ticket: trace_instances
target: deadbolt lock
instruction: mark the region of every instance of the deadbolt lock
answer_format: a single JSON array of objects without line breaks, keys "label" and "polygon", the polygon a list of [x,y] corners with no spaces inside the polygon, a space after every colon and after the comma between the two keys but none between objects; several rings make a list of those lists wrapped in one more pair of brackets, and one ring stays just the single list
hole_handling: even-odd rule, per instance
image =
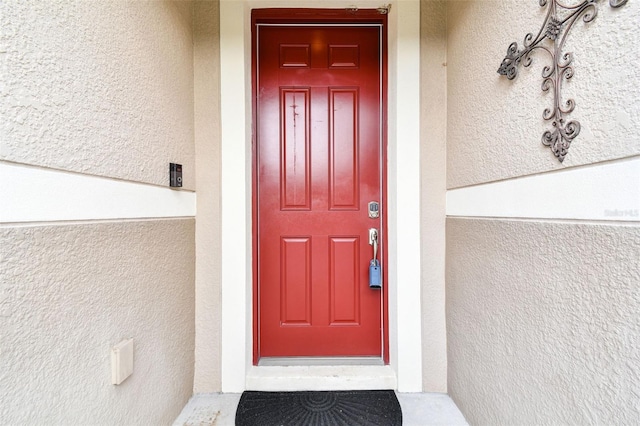
[{"label": "deadbolt lock", "polygon": [[372,201],[368,203],[368,214],[369,218],[375,219],[379,217],[379,203],[375,201]]}]

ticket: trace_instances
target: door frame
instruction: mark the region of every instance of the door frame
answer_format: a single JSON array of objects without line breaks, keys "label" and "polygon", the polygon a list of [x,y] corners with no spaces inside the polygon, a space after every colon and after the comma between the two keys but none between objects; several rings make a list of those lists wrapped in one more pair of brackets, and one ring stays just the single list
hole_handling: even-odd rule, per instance
[{"label": "door frame", "polygon": [[[196,310],[197,330],[208,329],[204,324],[212,322],[217,325],[220,338],[198,348],[196,366],[199,382],[220,380],[222,392],[241,392],[247,389],[250,378],[274,368],[253,366],[252,355],[253,337],[252,278],[251,145],[251,9],[258,8],[291,6],[290,0],[220,0],[220,7],[220,156],[220,231],[221,259],[203,260],[220,266],[219,279],[213,274],[204,285],[198,288],[198,297],[204,294],[212,300],[221,297],[221,304],[203,305]],[[424,382],[433,376],[423,377],[423,351],[434,355],[427,359],[428,372],[445,373],[446,352],[440,350],[446,338],[442,316],[444,284],[438,279],[434,293],[423,299],[421,286],[420,93],[420,0],[391,0],[392,8],[388,18],[388,68],[387,235],[389,306],[389,369],[393,375],[392,387],[402,392],[421,392]],[[304,384],[298,378],[308,378],[307,383],[322,383],[335,387],[336,380],[343,382],[342,374],[323,370],[312,376],[313,369],[306,369],[294,382]],[[337,8],[357,7],[374,8],[381,6],[379,0],[327,0],[322,6]],[[431,346],[424,347],[422,341],[423,305],[425,312],[436,316],[434,332],[426,336]],[[317,1],[297,0],[296,7],[318,8]],[[218,217],[205,217],[201,223],[204,227],[216,222]],[[367,373],[359,370],[350,372],[358,378]],[[432,324],[431,317],[423,317],[427,324]],[[218,185],[218,180],[212,179],[211,185]],[[212,67],[218,66],[214,57]],[[272,383],[259,378],[266,385]]]},{"label": "door frame", "polygon": [[257,97],[258,69],[256,60],[258,28],[258,24],[277,24],[296,25],[315,24],[326,25],[337,24],[347,26],[369,25],[380,28],[380,38],[381,50],[380,54],[381,68],[380,107],[381,111],[380,122],[380,159],[381,185],[380,202],[382,206],[381,213],[381,224],[382,244],[379,252],[381,260],[383,281],[381,311],[382,339],[381,358],[385,364],[389,364],[389,341],[388,290],[387,222],[387,113],[388,109],[387,96],[388,75],[387,46],[387,16],[374,9],[358,10],[356,14],[343,9],[308,9],[268,8],[266,9],[252,9],[251,14],[251,42],[252,150],[252,259],[253,283],[252,287],[253,301],[253,365],[257,365],[261,357],[259,352],[260,344],[260,308],[259,257],[258,179],[257,130]]}]

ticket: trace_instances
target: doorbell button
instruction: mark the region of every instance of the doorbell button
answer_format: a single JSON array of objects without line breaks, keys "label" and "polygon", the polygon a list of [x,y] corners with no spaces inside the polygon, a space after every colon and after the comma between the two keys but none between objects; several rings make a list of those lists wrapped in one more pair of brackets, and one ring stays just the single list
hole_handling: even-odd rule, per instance
[{"label": "doorbell button", "polygon": [[170,163],[170,187],[182,187],[182,164]]}]

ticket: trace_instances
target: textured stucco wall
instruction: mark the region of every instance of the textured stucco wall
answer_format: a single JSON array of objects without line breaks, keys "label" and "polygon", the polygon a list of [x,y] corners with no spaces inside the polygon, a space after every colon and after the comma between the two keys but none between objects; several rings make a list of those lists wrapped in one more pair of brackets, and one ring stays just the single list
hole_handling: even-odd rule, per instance
[{"label": "textured stucco wall", "polygon": [[594,22],[586,24],[580,21],[575,24],[565,46],[565,52],[574,52],[575,76],[564,84],[563,99],[574,98],[577,107],[567,118],[579,120],[582,126],[581,132],[573,142],[563,164],[559,163],[550,150],[541,144],[541,135],[552,126],[542,118],[543,110],[554,105],[551,93],[541,92],[542,68],[549,63],[548,55],[542,51],[534,52],[532,65],[527,68],[520,66],[517,79],[510,81],[496,73],[510,43],[516,41],[522,48],[524,36],[530,32],[537,33],[544,19],[545,9],[540,7],[537,0],[479,0],[475,1],[449,1],[448,6],[448,118],[447,163],[448,187],[453,188],[630,156],[640,152],[640,92],[638,59],[640,2],[631,1],[619,9],[612,9],[606,1],[598,2],[598,15]]},{"label": "textured stucco wall", "polygon": [[[80,201],[97,175],[103,177],[98,188],[118,192],[104,199],[104,212],[95,196],[88,200],[80,222],[73,214],[41,215],[51,221],[30,224],[27,215],[0,222],[0,424],[171,424],[192,393],[194,372],[195,294],[195,222],[193,218],[161,218],[174,215],[181,196],[168,188],[168,162],[178,162],[184,165],[184,189],[195,189],[192,2],[178,1],[84,1],[68,0],[26,1],[8,0],[0,5],[0,169],[12,171],[7,162],[23,163],[28,176],[46,175],[54,189],[68,181],[69,199]],[[127,337],[135,338],[134,374],[120,386],[111,385],[110,348]],[[148,201],[143,220],[139,220],[136,194],[148,195],[148,184],[164,186],[156,188],[162,199]],[[100,220],[113,200],[123,200],[127,204],[116,217]],[[37,199],[47,187],[36,180],[25,185],[26,197]]]},{"label": "textured stucco wall", "polygon": [[[580,121],[583,130],[573,142],[563,165],[541,143],[541,135],[550,125],[542,119],[542,111],[552,105],[552,95],[541,91],[541,71],[550,59],[541,50],[534,54],[531,67],[520,67],[518,79],[510,81],[496,73],[510,43],[516,40],[520,47],[527,32],[537,33],[546,12],[536,0],[478,0],[447,2],[447,188],[460,188],[497,181],[524,183],[518,177],[531,175],[518,195],[525,200],[513,215],[508,197],[500,201],[498,184],[484,186],[484,200],[475,200],[476,204],[493,203],[489,215],[486,209],[467,206],[463,217],[446,220],[446,295],[449,393],[472,424],[638,424],[640,401],[640,327],[637,314],[640,303],[640,222],[617,223],[609,216],[602,220],[602,210],[618,208],[600,200],[584,203],[580,195],[590,190],[584,183],[553,206],[558,218],[541,219],[535,207],[551,203],[540,183],[575,173],[602,173],[612,181],[624,179],[617,171],[627,158],[640,155],[640,76],[636,60],[639,41],[640,3],[631,1],[616,11],[605,1],[597,2],[598,16],[592,23],[576,22],[564,50],[574,52],[575,76],[564,85],[563,99],[574,98],[577,109],[567,117]],[[640,199],[640,181],[636,200],[627,200],[634,207]],[[619,194],[619,187],[612,185],[611,192]]]},{"label": "textured stucco wall", "polygon": [[9,0],[0,3],[0,99],[0,159],[128,180],[168,185],[168,162],[183,163],[184,187],[191,189],[195,187],[193,130],[193,58],[190,2],[130,1],[30,0],[24,1]]},{"label": "textured stucco wall", "polygon": [[634,425],[640,422],[640,281],[640,228],[636,226],[466,219],[447,219],[447,303],[449,343],[449,381],[451,395],[471,424],[483,425],[546,424],[571,424]]},{"label": "textured stucco wall", "polygon": [[220,181],[220,95],[219,2],[206,1],[194,1],[193,15],[194,23],[194,86],[195,106],[194,110],[195,132],[197,207],[196,227],[196,336],[194,393],[217,392],[221,391],[221,296]]},{"label": "textured stucco wall", "polygon": [[422,290],[422,335],[423,357],[423,392],[447,392],[447,376],[445,309],[445,209],[446,183],[446,13],[446,1],[422,0],[421,5],[421,158],[421,238]]},{"label": "textured stucco wall", "polygon": [[[0,243],[2,258],[0,298],[1,359],[0,380],[0,424],[169,424],[175,419],[191,394],[193,373],[194,295],[194,219],[6,228],[0,229]],[[118,387],[111,384],[110,347],[129,337],[134,338],[134,373]]]}]

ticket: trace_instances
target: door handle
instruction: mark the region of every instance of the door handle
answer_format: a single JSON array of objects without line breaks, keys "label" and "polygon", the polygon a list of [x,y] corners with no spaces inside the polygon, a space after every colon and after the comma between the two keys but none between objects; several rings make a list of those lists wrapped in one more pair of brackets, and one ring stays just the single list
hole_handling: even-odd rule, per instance
[{"label": "door handle", "polygon": [[373,289],[382,289],[382,283],[381,268],[380,263],[377,259],[378,243],[378,230],[374,228],[369,228],[369,244],[373,246],[373,258],[369,265],[369,287]]},{"label": "door handle", "polygon": [[378,230],[375,228],[370,228],[369,231],[369,244],[373,246],[373,260],[377,260],[378,242]]}]

